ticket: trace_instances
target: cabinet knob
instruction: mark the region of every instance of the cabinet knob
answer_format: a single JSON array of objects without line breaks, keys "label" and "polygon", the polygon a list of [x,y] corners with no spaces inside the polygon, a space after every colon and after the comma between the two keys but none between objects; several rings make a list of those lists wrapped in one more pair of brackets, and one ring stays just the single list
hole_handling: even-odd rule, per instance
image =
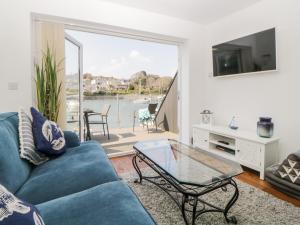
[{"label": "cabinet knob", "polygon": [[237,152],[240,152],[240,150],[237,150]]}]

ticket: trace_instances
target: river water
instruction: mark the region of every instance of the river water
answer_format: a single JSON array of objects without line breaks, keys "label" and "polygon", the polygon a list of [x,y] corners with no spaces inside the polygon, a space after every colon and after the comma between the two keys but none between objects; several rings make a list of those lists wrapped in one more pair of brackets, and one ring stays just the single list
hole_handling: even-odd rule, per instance
[{"label": "river water", "polygon": [[[105,96],[89,97],[85,97],[82,104],[83,108],[83,111],[87,110],[91,110],[95,112],[101,112],[105,105],[111,105],[108,115],[108,123],[110,128],[128,128],[133,126],[134,118],[134,112],[138,112],[139,109],[147,108],[149,103],[158,103],[162,100],[162,96],[154,95],[150,96],[142,95],[124,95],[119,97],[115,96]],[[76,124],[69,123],[70,128],[76,126]],[[72,100],[68,100],[67,102],[72,105]],[[91,120],[97,120],[96,115],[95,118],[91,118]],[[136,126],[138,123],[138,119],[136,119]]]}]

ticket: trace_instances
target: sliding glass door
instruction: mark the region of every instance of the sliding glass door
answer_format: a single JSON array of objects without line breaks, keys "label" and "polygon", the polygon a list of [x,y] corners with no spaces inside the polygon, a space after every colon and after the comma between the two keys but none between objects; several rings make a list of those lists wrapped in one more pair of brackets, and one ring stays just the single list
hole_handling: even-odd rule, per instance
[{"label": "sliding glass door", "polygon": [[66,114],[67,120],[67,129],[76,132],[83,141],[83,129],[82,96],[82,46],[80,42],[79,42],[71,36],[65,33],[65,70],[66,78],[65,82],[66,96],[66,103],[67,107],[66,111],[67,115]]}]

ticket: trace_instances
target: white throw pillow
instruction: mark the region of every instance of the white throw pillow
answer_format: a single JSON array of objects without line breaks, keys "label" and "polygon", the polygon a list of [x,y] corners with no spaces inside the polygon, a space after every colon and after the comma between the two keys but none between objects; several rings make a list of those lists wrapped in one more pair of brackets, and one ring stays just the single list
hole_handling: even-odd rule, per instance
[{"label": "white throw pillow", "polygon": [[49,160],[49,158],[45,156],[45,155],[41,153],[36,151],[36,147],[35,147],[33,135],[32,130],[32,122],[30,118],[23,109],[20,109],[18,114],[19,120],[19,130],[20,150],[20,157],[29,161],[30,162],[35,165],[39,165]]}]

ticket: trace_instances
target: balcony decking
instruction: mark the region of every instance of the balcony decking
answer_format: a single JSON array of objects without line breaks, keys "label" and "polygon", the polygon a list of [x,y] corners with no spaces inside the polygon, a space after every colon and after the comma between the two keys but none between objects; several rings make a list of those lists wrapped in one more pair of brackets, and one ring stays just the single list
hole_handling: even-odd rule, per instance
[{"label": "balcony decking", "polygon": [[92,127],[91,130],[92,136],[92,140],[95,140],[102,144],[106,152],[110,157],[123,155],[128,153],[133,152],[133,146],[136,142],[144,140],[161,139],[167,138],[172,139],[178,139],[178,135],[174,133],[169,132],[159,129],[156,131],[153,127],[149,128],[149,134],[147,128],[139,127],[135,127],[135,131],[131,128],[124,128],[110,129],[110,140],[107,139],[107,135],[104,136],[102,131],[99,126],[98,128]]}]

